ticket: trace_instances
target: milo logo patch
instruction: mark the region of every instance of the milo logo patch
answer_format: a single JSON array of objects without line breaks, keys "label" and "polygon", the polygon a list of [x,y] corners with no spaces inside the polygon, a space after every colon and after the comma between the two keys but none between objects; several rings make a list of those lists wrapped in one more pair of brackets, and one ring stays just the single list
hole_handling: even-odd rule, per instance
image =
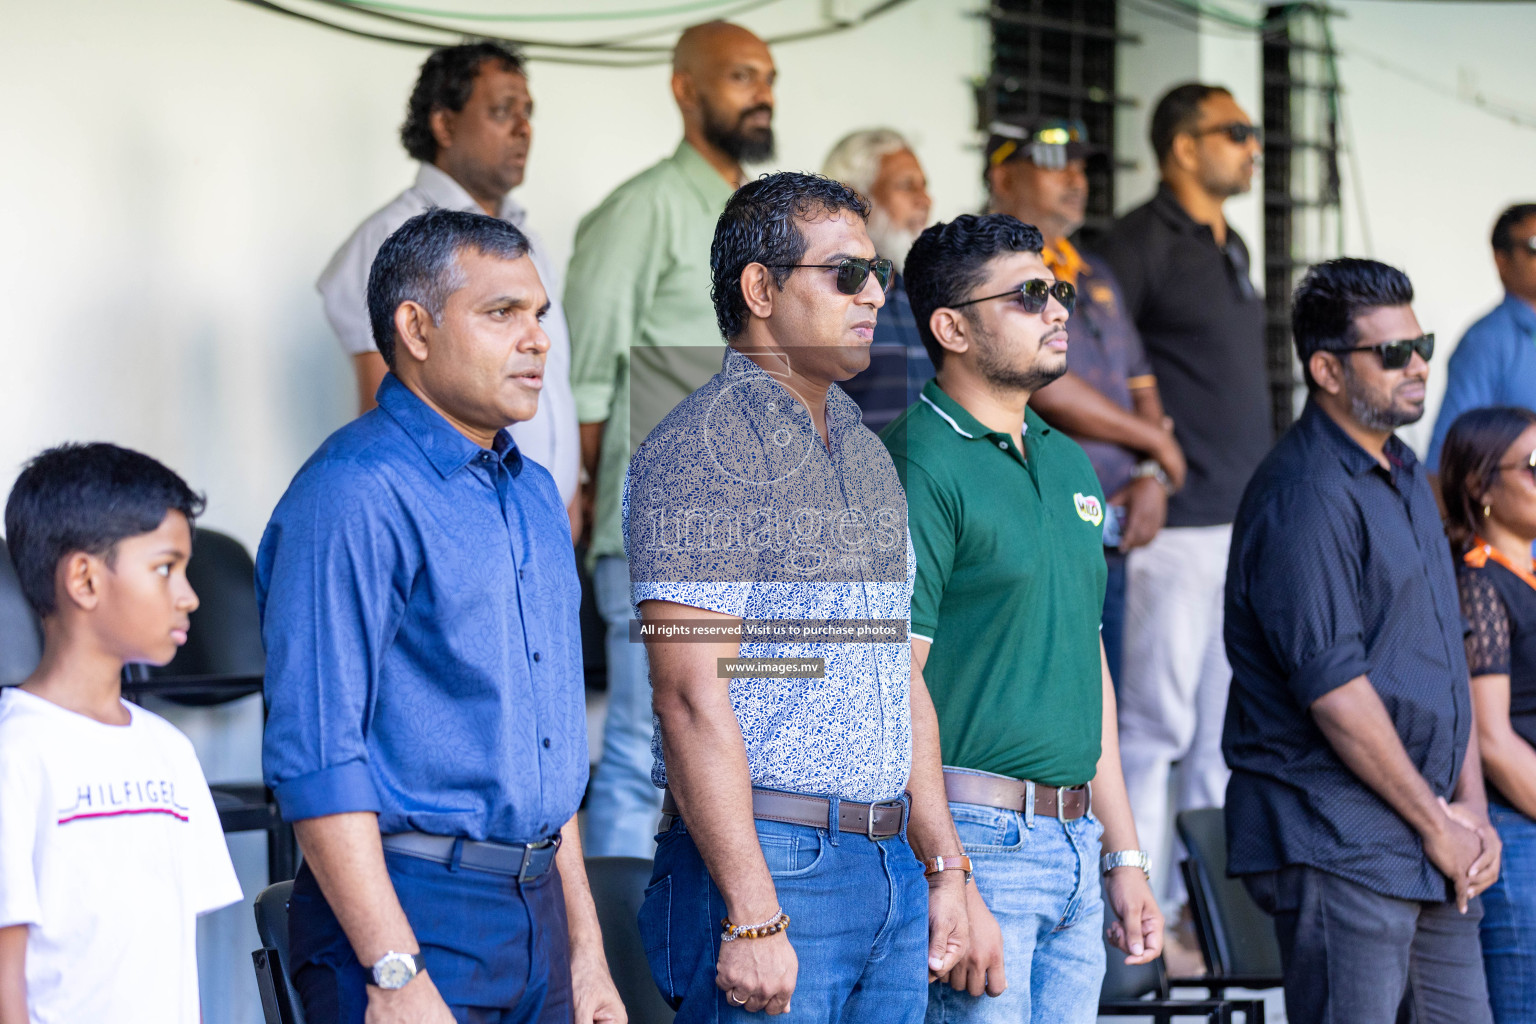
[{"label": "milo logo patch", "polygon": [[1104,512],[1101,502],[1096,496],[1079,493],[1075,493],[1073,497],[1077,514],[1081,519],[1095,526],[1101,525],[1104,516]]}]

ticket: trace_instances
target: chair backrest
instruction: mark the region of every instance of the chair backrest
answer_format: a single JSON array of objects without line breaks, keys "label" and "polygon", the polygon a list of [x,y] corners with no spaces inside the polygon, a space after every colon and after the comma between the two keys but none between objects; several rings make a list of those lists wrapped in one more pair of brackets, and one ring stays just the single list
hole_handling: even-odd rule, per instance
[{"label": "chair backrest", "polygon": [[676,1014],[663,999],[652,977],[637,923],[638,914],[652,871],[652,861],[644,858],[618,857],[593,857],[586,860],[587,873],[602,932],[605,951],[615,985],[628,1012],[631,1024],[670,1024]]},{"label": "chair backrest", "polygon": [[[254,908],[258,936],[265,950],[274,951],[281,978],[279,984],[287,996],[287,1006],[282,1008],[281,1024],[306,1024],[301,1003],[291,981],[288,920],[288,905],[293,886],[292,880],[271,884],[256,897]],[[280,1007],[282,1002],[280,996],[278,1002]]]},{"label": "chair backrest", "polygon": [[[238,540],[210,529],[197,528],[194,535],[193,555],[187,566],[188,579],[199,598],[199,607],[192,613],[187,641],[168,665],[149,668],[146,674],[150,679],[170,679],[195,676],[218,676],[249,679],[264,676],[265,662],[255,595],[253,559]],[[232,697],[172,697],[185,704],[217,704]]]},{"label": "chair backrest", "polygon": [[1282,973],[1281,958],[1271,919],[1255,904],[1242,882],[1227,875],[1227,842],[1224,811],[1218,807],[1179,812],[1175,824],[1189,857],[1185,874],[1189,898],[1210,974],[1279,977]]},{"label": "chair backrest", "polygon": [[21,683],[36,667],[41,657],[41,624],[22,593],[19,580],[4,540],[0,537],[0,687]]}]

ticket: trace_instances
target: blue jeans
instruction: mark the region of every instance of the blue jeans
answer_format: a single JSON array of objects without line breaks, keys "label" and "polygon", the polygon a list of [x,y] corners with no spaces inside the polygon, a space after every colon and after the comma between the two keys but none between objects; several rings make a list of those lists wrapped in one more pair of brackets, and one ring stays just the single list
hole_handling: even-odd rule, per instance
[{"label": "blue jeans", "polygon": [[653,720],[651,690],[644,644],[630,642],[629,625],[633,615],[628,567],[624,557],[608,556],[597,558],[592,576],[596,605],[606,627],[605,645],[608,679],[608,700],[601,757],[593,777],[587,807],[587,829],[583,839],[587,856],[625,856],[649,859],[653,851],[653,839],[661,805],[661,793],[651,782]]},{"label": "blue jeans", "polygon": [[[386,851],[385,860],[390,879],[420,946],[420,953],[436,987],[459,1024],[569,1024],[573,1015],[567,920],[560,874],[554,868],[537,879],[522,884],[506,876],[460,868]],[[360,963],[308,866],[302,865],[295,880],[289,914],[291,972],[308,1021],[318,1024],[364,1024],[370,975]]]},{"label": "blue jeans", "polygon": [[1091,1024],[1096,1020],[1100,990],[1106,967],[1102,928],[1104,910],[1099,871],[1102,825],[1090,816],[1069,821],[954,801],[949,805],[962,843],[973,864],[977,889],[1001,928],[1007,989],[999,997],[975,997],[938,982],[930,987],[927,1024],[1027,1024]]},{"label": "blue jeans", "polygon": [[1531,1024],[1536,1021],[1536,822],[1518,811],[1491,801],[1488,813],[1503,843],[1501,874],[1499,880],[1482,895],[1484,914],[1480,931],[1486,976],[1495,1024]]},{"label": "blue jeans", "polygon": [[[917,1024],[922,1020],[927,992],[927,888],[922,869],[904,835],[876,842],[861,835],[768,821],[756,821],[759,841],[782,908],[792,919],[787,933],[798,957],[798,976],[789,1014],[772,1020],[821,1024]],[[678,1010],[676,1024],[762,1024],[764,1017],[733,1004],[715,984],[722,918],[727,917],[724,901],[681,820],[657,838],[654,874],[638,918],[652,974],[664,998]],[[835,823],[837,802],[833,801],[830,820]]]}]

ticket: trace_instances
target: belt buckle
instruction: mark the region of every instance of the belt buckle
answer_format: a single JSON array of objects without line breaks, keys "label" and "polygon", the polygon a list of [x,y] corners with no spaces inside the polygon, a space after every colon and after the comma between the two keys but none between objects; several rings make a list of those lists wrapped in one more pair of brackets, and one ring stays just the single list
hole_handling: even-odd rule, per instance
[{"label": "belt buckle", "polygon": [[1064,794],[1067,787],[1058,786],[1055,791],[1057,819],[1063,823],[1067,820],[1065,816],[1064,803]]},{"label": "belt buckle", "polygon": [[553,846],[558,849],[561,838],[558,834],[533,843],[525,844],[521,864],[516,879],[520,884],[527,881],[529,877],[528,872],[532,866],[533,856],[536,852],[541,852]]},{"label": "belt buckle", "polygon": [[897,806],[901,804],[901,800],[886,801],[867,804],[868,814],[865,835],[871,842],[878,842],[891,836],[880,837],[875,834],[875,811],[876,807]]}]

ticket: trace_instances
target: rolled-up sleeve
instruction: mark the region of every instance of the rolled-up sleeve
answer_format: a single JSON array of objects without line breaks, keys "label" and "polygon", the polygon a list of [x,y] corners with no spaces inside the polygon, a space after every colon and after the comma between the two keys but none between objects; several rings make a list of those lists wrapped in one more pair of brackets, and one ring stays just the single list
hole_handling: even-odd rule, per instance
[{"label": "rolled-up sleeve", "polygon": [[658,242],[664,233],[661,197],[645,191],[618,192],[590,214],[579,225],[566,278],[563,305],[571,336],[571,386],[580,423],[606,422],[614,400],[619,361],[637,342],[642,313],[653,301],[665,250]]},{"label": "rolled-up sleeve", "polygon": [[347,812],[381,811],[380,796],[369,767],[367,732],[377,694],[382,660],[397,627],[412,574],[409,547],[396,530],[391,487],[370,472],[350,464],[321,462],[304,469],[279,504],[261,542],[257,562],[257,594],[267,659],[266,689],[268,716],[263,745],[263,777],[275,793],[285,820],[293,821]]},{"label": "rolled-up sleeve", "polygon": [[1288,687],[1299,705],[1305,709],[1325,694],[1370,671],[1360,610],[1362,533],[1359,511],[1347,501],[1308,486],[1298,486],[1278,494],[1244,533],[1243,550],[1235,553],[1248,589],[1248,599],[1277,663],[1286,674]]}]

